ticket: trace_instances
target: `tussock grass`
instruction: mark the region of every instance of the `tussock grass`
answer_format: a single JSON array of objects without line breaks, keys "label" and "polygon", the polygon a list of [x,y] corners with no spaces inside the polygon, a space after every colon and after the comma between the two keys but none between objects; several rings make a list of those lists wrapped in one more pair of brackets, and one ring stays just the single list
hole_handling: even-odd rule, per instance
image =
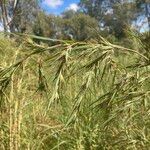
[{"label": "tussock grass", "polygon": [[[121,46],[112,44],[100,36],[98,40],[86,42],[64,41],[26,35],[17,37],[16,41],[11,39],[0,36],[0,127],[0,149],[7,149],[14,150],[21,149],[42,150],[56,149],[65,150],[78,149],[105,150],[128,149],[137,150],[139,149],[148,150],[150,146],[150,123],[149,119],[150,115],[150,62],[149,45],[144,43],[142,37],[133,35],[133,49],[129,49]],[[40,44],[35,43],[33,39],[41,40]]]}]

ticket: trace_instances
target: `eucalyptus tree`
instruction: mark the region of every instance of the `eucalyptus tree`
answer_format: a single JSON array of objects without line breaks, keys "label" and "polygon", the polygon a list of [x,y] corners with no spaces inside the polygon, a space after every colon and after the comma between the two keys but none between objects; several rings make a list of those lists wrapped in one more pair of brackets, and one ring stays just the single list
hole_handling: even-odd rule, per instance
[{"label": "eucalyptus tree", "polygon": [[56,35],[56,22],[55,24],[56,17],[53,15],[48,15],[41,11],[40,10],[37,17],[36,17],[34,22],[32,26],[32,31],[35,35],[47,37],[52,37],[50,38],[54,37],[55,33]]},{"label": "eucalyptus tree", "polygon": [[79,41],[83,41],[87,39],[94,38],[95,36],[95,29],[97,30],[99,28],[98,21],[94,18],[81,12],[71,12],[70,10],[63,13],[62,17],[57,18],[57,28],[59,28],[61,34],[61,38],[62,37],[66,39],[73,39]]},{"label": "eucalyptus tree", "polygon": [[142,17],[146,16],[148,21],[149,27],[150,25],[150,2],[147,0],[81,0],[79,4],[81,8],[81,9],[84,13],[89,15],[93,17],[97,20],[98,20],[100,25],[100,29],[107,30],[109,34],[113,34],[119,39],[125,36],[125,32],[124,31],[127,26],[129,26],[133,25],[133,22],[137,22],[139,16],[143,16]]},{"label": "eucalyptus tree", "polygon": [[7,23],[8,23],[7,13],[6,6],[6,1],[4,0],[0,0],[0,10],[1,8],[0,13],[1,14],[0,17],[1,20],[0,21],[1,21],[3,25],[4,31],[7,31],[8,29]]},{"label": "eucalyptus tree", "polygon": [[138,16],[144,16],[142,17],[147,18],[147,22],[149,30],[150,32],[150,1],[148,0],[136,0],[136,4],[138,12],[137,10],[137,12]]},{"label": "eucalyptus tree", "polygon": [[104,14],[104,10],[105,12],[106,10],[105,4],[104,4],[106,0],[80,0],[80,1],[79,5],[84,13],[90,15],[92,17],[96,18],[98,20],[102,20]]},{"label": "eucalyptus tree", "polygon": [[35,17],[39,14],[37,12],[39,8],[39,1],[37,0],[0,0],[0,4],[2,15],[2,20],[5,31],[10,30],[10,32],[15,32],[15,31],[19,32],[23,32],[29,28],[34,21]]},{"label": "eucalyptus tree", "polygon": [[126,33],[125,29],[129,27],[127,26],[131,26],[136,19],[136,6],[134,2],[135,1],[123,0],[112,0],[114,1],[110,1],[109,6],[111,8],[109,12],[105,14],[104,20],[106,28],[107,27],[109,27],[109,33],[111,33],[115,35],[118,39],[123,38],[125,37]]}]

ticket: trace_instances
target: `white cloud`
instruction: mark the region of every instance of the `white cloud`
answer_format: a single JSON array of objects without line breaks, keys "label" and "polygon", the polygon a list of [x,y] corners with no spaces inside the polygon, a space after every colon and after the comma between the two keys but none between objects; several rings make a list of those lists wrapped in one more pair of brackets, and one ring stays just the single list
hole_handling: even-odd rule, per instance
[{"label": "white cloud", "polygon": [[67,10],[71,10],[76,11],[80,8],[79,7],[76,3],[73,3],[68,6],[70,7],[67,7]]},{"label": "white cloud", "polygon": [[52,8],[55,8],[59,6],[63,5],[64,1],[62,0],[44,0],[43,4],[48,6]]}]

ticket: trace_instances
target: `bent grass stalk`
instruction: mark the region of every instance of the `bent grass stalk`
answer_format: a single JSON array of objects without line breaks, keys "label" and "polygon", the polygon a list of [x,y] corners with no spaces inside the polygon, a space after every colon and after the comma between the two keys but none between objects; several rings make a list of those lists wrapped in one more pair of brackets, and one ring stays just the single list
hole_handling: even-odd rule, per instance
[{"label": "bent grass stalk", "polygon": [[[2,136],[0,148],[13,150],[24,149],[41,149],[45,150],[52,149],[95,149],[109,149],[113,150],[120,149],[142,149],[146,150],[150,146],[150,142],[149,110],[150,106],[149,102],[150,94],[149,90],[150,86],[150,77],[149,54],[141,53],[141,47],[137,50],[125,48],[124,47],[112,44],[102,37],[98,40],[93,42],[79,42],[56,40],[33,36],[22,36],[23,42],[19,44],[8,39],[1,39],[0,52],[0,84],[1,108],[5,109],[1,112],[1,116],[6,116],[0,126]],[[42,41],[40,45],[33,42],[31,38],[37,38]],[[44,41],[48,41],[50,45],[52,41],[54,46],[48,46]],[[3,125],[10,126],[8,128]],[[9,115],[7,116],[8,111]]]}]

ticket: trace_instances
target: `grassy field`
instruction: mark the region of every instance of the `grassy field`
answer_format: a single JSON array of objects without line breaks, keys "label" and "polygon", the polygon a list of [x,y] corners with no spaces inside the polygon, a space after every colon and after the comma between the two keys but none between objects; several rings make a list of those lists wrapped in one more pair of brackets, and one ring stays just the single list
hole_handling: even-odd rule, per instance
[{"label": "grassy field", "polygon": [[45,42],[34,42],[33,37],[25,36],[18,37],[10,39],[0,34],[0,126],[0,150],[150,150],[150,58],[149,43],[141,37],[134,35],[131,41],[131,49],[126,48],[121,46],[112,44],[100,36],[97,40],[85,42],[64,41],[48,39],[40,37],[34,37],[36,40],[47,41]]}]

